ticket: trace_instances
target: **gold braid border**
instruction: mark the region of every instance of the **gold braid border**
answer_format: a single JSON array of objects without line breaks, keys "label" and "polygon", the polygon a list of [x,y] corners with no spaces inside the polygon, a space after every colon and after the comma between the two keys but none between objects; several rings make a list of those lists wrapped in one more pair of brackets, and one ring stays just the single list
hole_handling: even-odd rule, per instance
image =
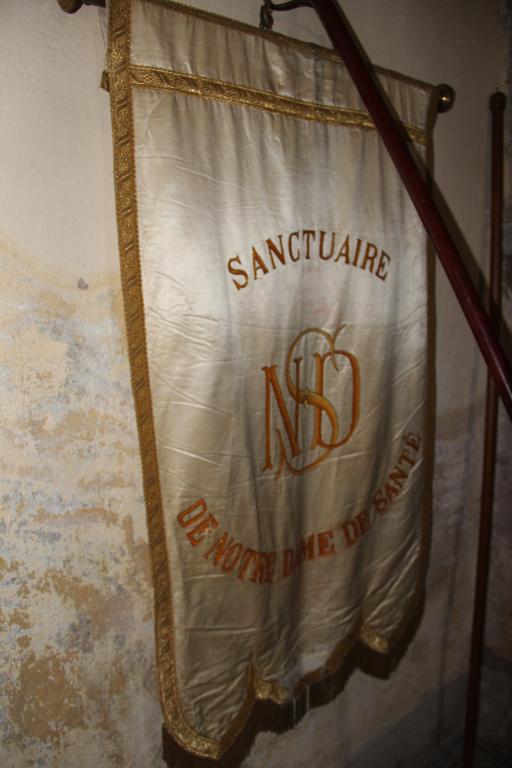
[{"label": "gold braid border", "polygon": [[158,467],[149,378],[139,249],[132,97],[129,69],[130,59],[130,44],[131,0],[111,0],[109,35],[109,75],[113,136],[116,209],[121,273],[132,387],[135,404],[141,458],[154,591],[157,666],[163,707],[166,723],[179,743],[196,754],[216,757],[219,753],[219,745],[197,734],[184,720],[178,703],[173,641],[172,597]]},{"label": "gold braid border", "polygon": [[[290,117],[336,125],[353,126],[366,129],[375,130],[375,126],[368,113],[364,111],[300,100],[263,90],[218,80],[203,76],[171,71],[166,69],[139,65],[135,65],[130,68],[132,86],[137,88],[177,92],[183,94],[227,102],[240,106],[246,106],[284,115]],[[426,132],[414,126],[403,125],[410,139],[419,144],[426,145]]]},{"label": "gold braid border", "polygon": [[[234,741],[246,723],[256,699],[266,699],[282,704],[291,699],[289,692],[277,683],[260,679],[252,668],[248,669],[247,693],[242,708],[228,730],[219,742],[206,738],[194,730],[185,720],[180,705],[174,650],[173,603],[157,455],[148,366],[138,230],[134,128],[133,124],[132,87],[140,87],[132,81],[133,71],[130,65],[131,32],[131,7],[133,0],[111,0],[109,31],[109,79],[112,119],[116,208],[121,274],[132,388],[134,398],[140,449],[154,592],[157,667],[165,726],[179,745],[198,756],[218,759]],[[353,632],[338,643],[326,663],[319,669],[309,674],[296,686],[293,696],[309,685],[333,674],[340,666],[358,638],[375,650],[387,653],[404,629],[421,596],[428,555],[430,516],[425,511],[422,523],[422,539],[418,565],[418,577],[416,590],[404,612],[399,630],[393,638],[383,638],[361,619]],[[166,6],[181,6],[162,0],[147,0]]]}]

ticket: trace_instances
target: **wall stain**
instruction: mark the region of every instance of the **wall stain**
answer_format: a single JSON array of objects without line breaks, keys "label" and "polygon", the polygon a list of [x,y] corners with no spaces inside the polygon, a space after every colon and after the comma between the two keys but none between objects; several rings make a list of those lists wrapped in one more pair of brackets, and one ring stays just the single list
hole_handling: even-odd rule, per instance
[{"label": "wall stain", "polygon": [[49,741],[58,742],[62,729],[66,727],[77,728],[85,727],[83,706],[80,694],[72,685],[66,672],[66,665],[69,659],[58,654],[38,658],[31,652],[20,665],[18,685],[8,684],[9,709],[11,718],[25,737],[31,737],[45,742]]},{"label": "wall stain", "polygon": [[10,615],[9,620],[9,624],[13,624],[23,629],[30,629],[32,625],[29,619],[27,612],[20,609],[16,609]]},{"label": "wall stain", "polygon": [[103,523],[107,525],[113,525],[117,523],[118,519],[118,515],[111,511],[101,507],[82,507],[75,509],[66,511],[61,514],[49,513],[43,508],[39,507],[33,517],[33,521],[38,524],[43,525],[52,524],[60,526],[73,525],[78,522],[82,525],[88,523]]},{"label": "wall stain", "polygon": [[104,592],[96,586],[76,576],[72,576],[65,572],[54,569],[48,569],[42,578],[38,580],[34,586],[35,591],[43,594],[52,591],[63,600],[71,603],[79,615],[86,615],[91,623],[91,627],[94,635],[99,636],[115,625],[123,608],[119,604],[119,597],[115,590]]},{"label": "wall stain", "polygon": [[7,299],[0,336],[0,414],[7,450],[0,455],[0,557],[2,642],[0,648],[0,764],[15,768],[83,768],[86,753],[89,766],[161,766],[153,746],[160,742],[161,714],[155,675],[152,592],[137,436],[130,385],[119,277],[91,282],[87,291],[59,286],[52,276],[45,277],[38,268],[0,251],[0,268],[5,278],[0,289]]}]

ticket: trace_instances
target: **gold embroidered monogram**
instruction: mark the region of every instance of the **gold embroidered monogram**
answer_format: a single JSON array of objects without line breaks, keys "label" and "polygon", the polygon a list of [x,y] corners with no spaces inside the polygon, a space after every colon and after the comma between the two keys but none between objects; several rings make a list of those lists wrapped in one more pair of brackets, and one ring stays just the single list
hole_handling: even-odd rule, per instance
[{"label": "gold embroidered monogram", "polygon": [[[359,417],[361,388],[359,362],[354,354],[338,348],[338,337],[341,331],[341,326],[332,336],[322,329],[310,328],[300,333],[292,343],[286,358],[284,375],[288,392],[294,403],[294,414],[291,418],[283,393],[276,365],[263,367],[265,378],[265,462],[262,470],[272,470],[274,466],[272,458],[272,402],[276,405],[284,429],[275,428],[279,439],[279,463],[276,475],[276,480],[285,467],[294,475],[300,475],[315,468],[328,457],[333,450],[340,448],[350,440],[356,428]],[[314,379],[311,386],[300,378],[305,352],[299,351],[300,343],[312,337],[322,340],[325,351],[318,351],[318,343],[312,355],[314,362]],[[338,411],[339,403],[326,396],[326,386],[334,371],[341,384],[342,397],[350,401],[350,414],[343,424]],[[311,428],[309,436],[302,420],[302,409],[306,409],[311,415]],[[309,460],[305,456],[308,450],[317,456]],[[287,441],[283,437],[284,430]],[[325,427],[327,421],[327,434]]]}]

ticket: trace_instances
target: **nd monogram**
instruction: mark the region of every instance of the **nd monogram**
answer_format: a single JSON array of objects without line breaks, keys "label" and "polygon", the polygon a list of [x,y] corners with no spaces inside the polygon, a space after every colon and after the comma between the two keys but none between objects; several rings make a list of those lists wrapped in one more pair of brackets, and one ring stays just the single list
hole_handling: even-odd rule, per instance
[{"label": "nd monogram", "polygon": [[[272,412],[281,419],[281,429],[275,426],[279,447],[279,452],[276,481],[285,467],[294,475],[300,475],[316,467],[334,451],[348,442],[354,433],[359,419],[361,386],[359,364],[355,354],[338,348],[338,338],[343,325],[332,335],[319,328],[307,328],[295,338],[288,350],[284,368],[284,377],[288,394],[294,404],[293,413],[289,411],[276,365],[262,367],[265,379],[265,460],[263,472],[275,468],[272,453]],[[304,366],[306,376],[302,364],[312,358],[312,364]],[[312,354],[308,351],[313,341],[315,350]]]}]

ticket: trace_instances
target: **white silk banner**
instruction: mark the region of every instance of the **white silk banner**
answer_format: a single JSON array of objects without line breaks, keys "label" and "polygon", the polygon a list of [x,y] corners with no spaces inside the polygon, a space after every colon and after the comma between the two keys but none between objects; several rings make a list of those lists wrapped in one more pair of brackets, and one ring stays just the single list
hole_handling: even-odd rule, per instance
[{"label": "white silk banner", "polygon": [[[343,64],[335,53],[164,0],[112,0],[109,57],[120,253],[133,388],[138,421],[154,578],[158,667],[166,727],[180,744],[198,755],[217,757],[230,745],[247,720],[255,698],[285,702],[303,686],[334,671],[357,638],[380,652],[387,652],[403,630],[421,594],[428,546],[428,520],[425,513],[426,287],[425,233]],[[381,71],[379,80],[419,155],[425,152],[432,89]]]}]

